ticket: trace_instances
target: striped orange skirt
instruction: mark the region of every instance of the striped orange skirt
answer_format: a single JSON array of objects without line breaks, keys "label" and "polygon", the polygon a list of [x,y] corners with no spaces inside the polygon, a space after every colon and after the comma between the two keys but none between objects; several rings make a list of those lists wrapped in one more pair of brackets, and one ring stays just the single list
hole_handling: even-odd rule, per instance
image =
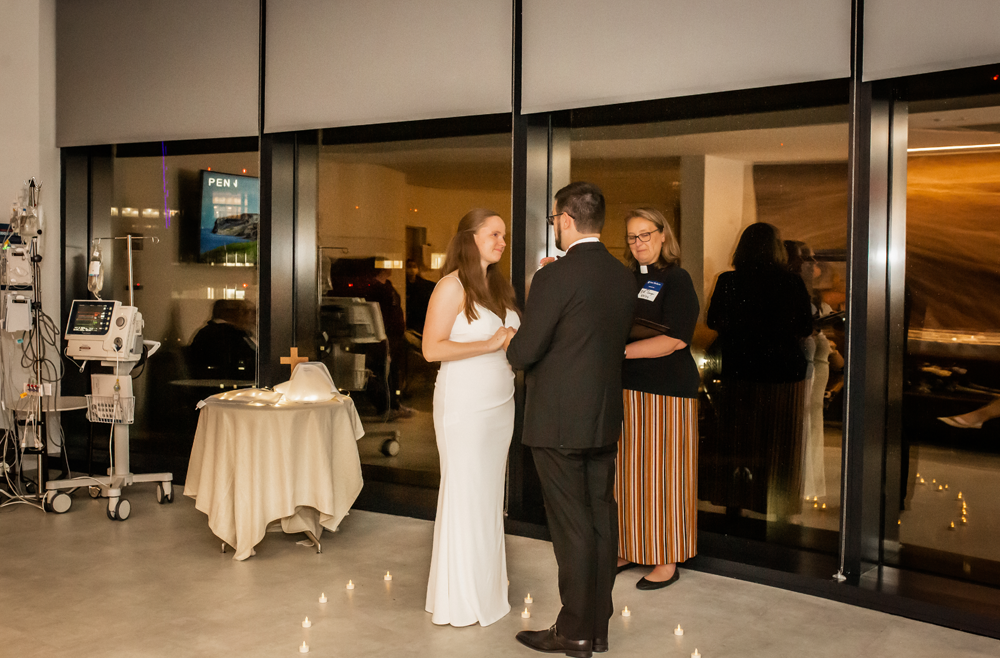
[{"label": "striped orange skirt", "polygon": [[696,399],[663,396],[628,390],[623,390],[625,415],[616,464],[615,496],[618,504],[619,532],[619,557],[638,564],[651,565],[681,562],[697,554],[697,466],[698,420]]}]

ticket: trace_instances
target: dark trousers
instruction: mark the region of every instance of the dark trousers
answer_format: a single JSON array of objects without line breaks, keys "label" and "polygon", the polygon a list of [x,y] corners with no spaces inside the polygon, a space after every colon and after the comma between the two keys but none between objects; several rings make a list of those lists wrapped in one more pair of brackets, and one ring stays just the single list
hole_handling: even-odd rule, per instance
[{"label": "dark trousers", "polygon": [[532,454],[540,479],[550,533],[558,566],[558,582],[562,607],[556,622],[559,635],[574,640],[607,638],[609,621],[614,611],[612,591],[616,574],[618,533],[617,506],[614,497],[615,462],[617,445],[596,449],[578,450],[532,447]]}]

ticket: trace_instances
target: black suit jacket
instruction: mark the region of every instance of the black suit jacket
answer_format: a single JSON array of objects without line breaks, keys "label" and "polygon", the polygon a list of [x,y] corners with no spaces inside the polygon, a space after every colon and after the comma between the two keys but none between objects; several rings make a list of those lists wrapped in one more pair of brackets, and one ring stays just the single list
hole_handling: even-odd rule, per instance
[{"label": "black suit jacket", "polygon": [[621,372],[624,350],[631,325],[637,293],[634,275],[607,251],[602,243],[577,244],[561,259],[543,268],[535,274],[519,331],[510,342],[506,357],[513,367],[525,371],[526,403],[522,444],[530,446],[576,450],[613,445],[619,438],[623,416]]}]

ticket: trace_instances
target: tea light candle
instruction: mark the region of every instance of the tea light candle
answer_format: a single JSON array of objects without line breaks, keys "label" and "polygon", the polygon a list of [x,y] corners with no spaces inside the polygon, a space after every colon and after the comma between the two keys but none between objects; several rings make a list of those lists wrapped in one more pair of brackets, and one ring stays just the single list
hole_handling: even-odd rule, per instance
[{"label": "tea light candle", "polygon": [[916,477],[919,478],[920,478],[920,474],[918,473],[916,473]]},{"label": "tea light candle", "polygon": [[523,612],[521,614],[522,618],[530,618],[530,613],[526,607]]},{"label": "tea light candle", "polygon": [[957,496],[958,501],[963,499],[963,495],[961,491],[960,491]]},{"label": "tea light candle", "polygon": [[311,627],[312,623],[308,618],[306,616],[302,623],[302,628],[307,628]]},{"label": "tea light candle", "polygon": [[348,585],[347,583],[346,588],[347,590],[351,590],[355,589],[355,585],[353,584],[352,580],[349,580]]},{"label": "tea light candle", "polygon": [[384,580],[387,581],[392,581],[392,576],[390,572],[388,570],[385,576],[384,575]]},{"label": "tea light candle", "polygon": [[925,482],[924,478],[920,478],[919,481],[920,484],[924,484]]},{"label": "tea light candle", "polygon": [[826,503],[824,503],[821,505],[821,509],[826,509],[827,506]]},{"label": "tea light candle", "polygon": [[814,501],[813,507],[817,509],[819,508],[819,504],[815,502]]},{"label": "tea light candle", "polygon": [[956,529],[955,528],[955,523],[951,521],[949,529],[952,530]]},{"label": "tea light candle", "polygon": [[947,484],[946,485],[945,483],[944,488],[946,491],[949,487],[949,485]]},{"label": "tea light candle", "polygon": [[936,489],[940,492],[944,490],[943,486],[942,485],[938,485],[938,489]]},{"label": "tea light candle", "polygon": [[631,613],[628,607],[626,606],[621,613],[623,617],[630,617]]},{"label": "tea light candle", "polygon": [[813,502],[819,501],[818,500],[818,496],[814,496],[813,498]]},{"label": "tea light candle", "polygon": [[966,516],[963,515],[961,518],[961,524],[964,525],[967,523],[967,519]]},{"label": "tea light candle", "polygon": [[533,598],[531,597],[530,593],[528,593],[524,600],[524,602],[529,604],[533,602]]},{"label": "tea light candle", "polygon": [[305,641],[304,640],[302,644],[299,648],[299,652],[302,653],[307,653],[309,652],[309,648]]},{"label": "tea light candle", "polygon": [[932,484],[936,484],[936,479],[932,479]]},{"label": "tea light candle", "polygon": [[696,647],[694,651],[691,655],[691,658],[699,658],[702,656],[701,655]]},{"label": "tea light candle", "polygon": [[321,593],[320,597],[319,598],[319,603],[325,603],[327,602],[327,598],[325,595],[325,593]]},{"label": "tea light candle", "polygon": [[676,636],[683,636],[684,632],[681,626],[679,624],[673,631]]}]

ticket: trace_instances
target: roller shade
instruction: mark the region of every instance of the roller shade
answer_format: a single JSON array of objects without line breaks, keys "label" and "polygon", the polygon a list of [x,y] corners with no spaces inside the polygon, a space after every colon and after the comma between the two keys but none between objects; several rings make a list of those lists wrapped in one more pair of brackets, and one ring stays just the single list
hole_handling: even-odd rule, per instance
[{"label": "roller shade", "polygon": [[56,61],[57,145],[62,147],[112,143],[247,136],[258,134],[259,8],[258,0],[88,0],[58,0],[56,7]]},{"label": "roller shade", "polygon": [[523,112],[528,113],[850,77],[851,0],[640,0],[527,0],[523,12]]},{"label": "roller shade", "polygon": [[512,30],[512,1],[504,0],[297,0],[268,3],[266,26],[265,131],[270,132],[509,112],[511,108]]},{"label": "roller shade", "polygon": [[992,0],[865,0],[863,79],[867,81],[996,63],[1000,62],[1000,2]]}]

